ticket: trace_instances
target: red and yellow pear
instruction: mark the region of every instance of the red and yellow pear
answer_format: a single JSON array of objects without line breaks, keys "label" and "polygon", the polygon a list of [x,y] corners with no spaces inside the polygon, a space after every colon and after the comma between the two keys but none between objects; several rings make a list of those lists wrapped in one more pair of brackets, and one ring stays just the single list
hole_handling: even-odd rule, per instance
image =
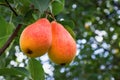
[{"label": "red and yellow pear", "polygon": [[28,25],[23,31],[21,34],[20,39],[20,47],[24,54],[25,53],[27,56],[32,57],[37,57],[41,56],[47,52],[51,45],[52,39],[51,25],[49,21],[45,18],[42,18],[38,20],[32,24]]},{"label": "red and yellow pear", "polygon": [[52,61],[57,64],[64,65],[69,64],[74,58],[76,54],[76,42],[75,41],[67,30],[59,23],[55,21],[53,21],[52,23],[51,21],[52,33],[52,44],[49,50],[48,51],[48,55],[51,60]]}]

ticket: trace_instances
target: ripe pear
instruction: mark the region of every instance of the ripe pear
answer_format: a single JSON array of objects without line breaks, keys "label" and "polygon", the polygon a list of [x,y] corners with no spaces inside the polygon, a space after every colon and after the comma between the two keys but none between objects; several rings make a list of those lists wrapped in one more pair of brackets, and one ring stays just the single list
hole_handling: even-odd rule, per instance
[{"label": "ripe pear", "polygon": [[48,55],[51,60],[52,61],[57,64],[64,65],[69,64],[74,58],[76,54],[76,42],[75,41],[67,30],[59,23],[55,21],[53,21],[52,23],[51,21],[52,33],[52,44],[49,50],[48,51]]},{"label": "ripe pear", "polygon": [[47,52],[51,45],[52,39],[51,25],[49,21],[45,18],[42,18],[38,20],[32,24],[28,25],[23,31],[21,34],[19,44],[20,42],[20,46],[21,50],[28,56],[31,57],[35,58],[33,57],[37,57],[41,56]]}]

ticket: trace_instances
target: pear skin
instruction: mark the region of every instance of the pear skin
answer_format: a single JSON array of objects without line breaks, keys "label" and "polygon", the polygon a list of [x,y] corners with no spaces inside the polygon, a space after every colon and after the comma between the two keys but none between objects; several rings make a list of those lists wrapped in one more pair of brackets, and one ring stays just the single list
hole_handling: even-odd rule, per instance
[{"label": "pear skin", "polygon": [[67,30],[60,24],[55,21],[53,21],[52,23],[51,21],[52,33],[52,44],[49,50],[48,51],[48,55],[51,60],[52,61],[57,64],[64,65],[68,64],[75,58],[76,52],[76,42],[75,41]]},{"label": "pear skin", "polygon": [[25,53],[27,56],[32,57],[38,57],[43,55],[47,52],[51,45],[52,39],[51,25],[49,21],[45,18],[43,18],[36,21],[36,22],[32,24],[27,26],[23,31],[21,34],[19,44],[20,42],[20,47],[24,54]]}]

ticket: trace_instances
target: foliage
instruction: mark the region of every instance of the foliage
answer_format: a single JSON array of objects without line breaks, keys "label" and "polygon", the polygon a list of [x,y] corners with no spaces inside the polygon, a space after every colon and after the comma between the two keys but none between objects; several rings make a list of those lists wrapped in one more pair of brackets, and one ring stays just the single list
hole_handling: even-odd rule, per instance
[{"label": "foliage", "polygon": [[[120,29],[120,19],[119,21],[120,15],[120,9],[119,11],[120,1],[118,0],[64,0],[10,0],[1,0],[0,3],[0,49],[1,51],[3,45],[4,45],[11,35],[17,26],[18,24],[22,24],[22,28],[20,28],[19,32],[10,45],[6,50],[0,57],[0,79],[11,80],[29,80],[31,79],[36,80],[40,80],[39,77],[43,80],[45,76],[45,80],[120,80],[120,46],[120,33],[119,35]],[[21,33],[21,32],[27,25],[32,23],[42,17],[46,17],[51,21],[55,19],[66,27],[66,28],[76,40],[78,49],[77,54],[75,59],[70,65],[66,66],[55,65],[45,58],[46,56],[44,56],[41,58],[31,59],[25,56],[20,50],[18,46],[19,46],[19,37]],[[45,65],[49,65],[50,66],[46,66],[50,68],[51,73],[48,73],[45,67]],[[15,11],[15,12],[12,11],[9,6],[6,2],[8,2]],[[46,60],[47,62],[43,61]]]}]

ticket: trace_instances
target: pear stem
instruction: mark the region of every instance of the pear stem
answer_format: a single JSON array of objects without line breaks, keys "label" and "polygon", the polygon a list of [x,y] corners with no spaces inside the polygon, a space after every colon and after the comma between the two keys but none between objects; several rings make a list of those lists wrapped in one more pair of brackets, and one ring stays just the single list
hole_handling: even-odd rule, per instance
[{"label": "pear stem", "polygon": [[47,11],[45,11],[46,15],[49,15],[55,22],[56,20],[54,16],[51,12]]}]

